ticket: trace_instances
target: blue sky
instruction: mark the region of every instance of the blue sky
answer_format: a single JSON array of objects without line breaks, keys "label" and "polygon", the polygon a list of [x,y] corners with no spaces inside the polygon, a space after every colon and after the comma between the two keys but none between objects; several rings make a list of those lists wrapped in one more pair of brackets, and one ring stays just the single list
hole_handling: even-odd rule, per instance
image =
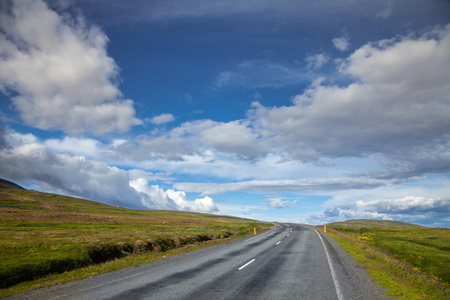
[{"label": "blue sky", "polygon": [[319,224],[357,218],[397,220],[438,227],[450,227],[450,2],[442,0],[418,1],[407,0],[389,1],[214,1],[105,1],[16,1],[0,2],[0,176],[32,189],[65,194],[130,208],[187,210],[231,215],[262,220]]}]

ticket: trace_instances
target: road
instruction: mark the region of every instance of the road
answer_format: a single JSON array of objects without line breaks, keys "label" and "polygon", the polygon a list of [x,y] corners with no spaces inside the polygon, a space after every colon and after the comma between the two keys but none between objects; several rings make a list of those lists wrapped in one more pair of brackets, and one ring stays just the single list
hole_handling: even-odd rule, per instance
[{"label": "road", "polygon": [[262,234],[251,237],[150,263],[73,282],[27,292],[11,297],[11,299],[133,299],[314,299],[388,299],[382,290],[373,284],[363,269],[356,267],[356,263],[331,239],[313,227],[295,224],[277,224],[276,228]]}]

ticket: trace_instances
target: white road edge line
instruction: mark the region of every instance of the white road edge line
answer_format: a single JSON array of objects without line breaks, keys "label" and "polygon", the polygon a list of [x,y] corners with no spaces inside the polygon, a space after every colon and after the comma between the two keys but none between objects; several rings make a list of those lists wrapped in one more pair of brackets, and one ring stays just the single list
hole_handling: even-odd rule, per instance
[{"label": "white road edge line", "polygon": [[277,245],[281,243],[282,242],[280,241],[275,244]]},{"label": "white road edge line", "polygon": [[246,242],[252,240],[256,238],[258,238],[264,235],[269,233],[271,231],[268,231],[264,233],[248,239],[243,242]]},{"label": "white road edge line", "polygon": [[[76,292],[72,292],[67,294],[61,295],[60,295],[49,299],[52,300],[57,299],[73,295],[79,293],[83,292],[100,287],[111,284],[127,279],[142,275],[143,274],[150,272],[148,271],[144,271],[142,272],[136,273],[129,276],[126,276],[119,279],[101,284],[93,286],[88,287],[83,289],[77,290]],[[98,274],[101,275],[103,274]]]},{"label": "white road edge line", "polygon": [[240,270],[244,268],[256,260],[254,259],[253,259],[247,263],[239,268],[237,269]]},{"label": "white road edge line", "polygon": [[332,266],[331,260],[324,242],[322,238],[318,232],[314,229],[313,229],[319,237],[321,241],[324,248],[325,252],[327,258],[331,273],[332,277],[335,287],[338,299],[340,300],[344,300],[344,298],[340,289],[339,283],[336,276],[333,265]]}]

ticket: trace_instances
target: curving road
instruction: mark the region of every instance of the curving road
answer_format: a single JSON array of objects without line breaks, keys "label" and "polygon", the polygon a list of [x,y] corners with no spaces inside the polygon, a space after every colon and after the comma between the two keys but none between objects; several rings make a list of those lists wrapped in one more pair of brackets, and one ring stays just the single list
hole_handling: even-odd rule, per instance
[{"label": "curving road", "polygon": [[376,299],[388,299],[384,292],[372,283],[368,276],[334,241],[312,227],[295,224],[277,224],[276,228],[262,234],[190,253],[131,268],[105,274],[74,282],[23,293],[10,299],[226,299]]}]

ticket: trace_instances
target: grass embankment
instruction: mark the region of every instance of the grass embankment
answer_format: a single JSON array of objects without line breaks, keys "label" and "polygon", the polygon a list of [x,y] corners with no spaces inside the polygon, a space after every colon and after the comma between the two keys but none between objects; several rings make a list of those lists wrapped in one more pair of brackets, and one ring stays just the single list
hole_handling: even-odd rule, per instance
[{"label": "grass embankment", "polygon": [[0,296],[6,296],[30,289],[86,277],[155,260],[166,256],[187,252],[203,247],[227,241],[253,232],[253,228],[260,230],[268,224],[246,219],[245,226],[239,218],[187,212],[161,211],[147,211],[133,210],[105,205],[96,202],[58,195],[24,190],[0,190]]},{"label": "grass embankment", "polygon": [[352,255],[356,258],[381,285],[387,288],[387,293],[400,299],[450,299],[450,229],[427,228],[416,225],[398,222],[388,221],[356,220],[358,221],[331,224],[327,225],[327,233],[333,237]]}]

